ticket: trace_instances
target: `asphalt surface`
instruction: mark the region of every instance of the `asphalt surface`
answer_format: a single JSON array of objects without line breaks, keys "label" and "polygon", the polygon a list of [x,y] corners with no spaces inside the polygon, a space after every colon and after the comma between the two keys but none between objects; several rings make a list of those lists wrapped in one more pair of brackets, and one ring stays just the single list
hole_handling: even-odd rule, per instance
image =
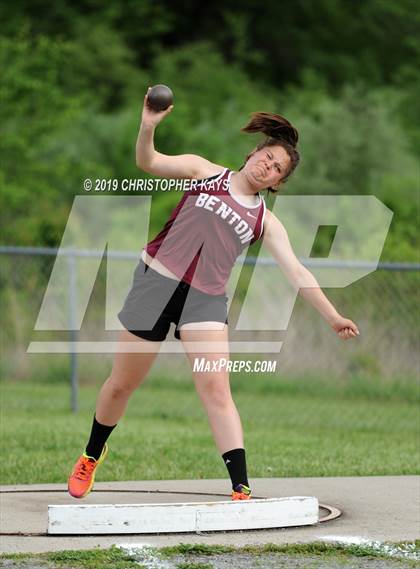
[{"label": "asphalt surface", "polygon": [[[50,551],[109,547],[113,544],[145,544],[157,547],[189,543],[221,544],[234,546],[297,543],[307,543],[315,541],[348,541],[364,539],[383,542],[395,542],[420,538],[420,476],[376,476],[375,477],[269,478],[250,480],[254,495],[260,497],[316,496],[321,504],[333,506],[342,511],[342,515],[335,520],[304,527],[237,532],[224,532],[152,535],[78,536],[46,536],[47,522],[47,506],[51,504],[95,504],[188,502],[226,500],[229,490],[226,480],[200,480],[97,482],[94,491],[82,501],[75,500],[66,493],[66,484],[44,484],[0,487],[0,523],[1,533],[45,534],[41,535],[1,535],[0,549],[2,553],[45,552]],[[210,492],[218,496],[208,496]]]}]

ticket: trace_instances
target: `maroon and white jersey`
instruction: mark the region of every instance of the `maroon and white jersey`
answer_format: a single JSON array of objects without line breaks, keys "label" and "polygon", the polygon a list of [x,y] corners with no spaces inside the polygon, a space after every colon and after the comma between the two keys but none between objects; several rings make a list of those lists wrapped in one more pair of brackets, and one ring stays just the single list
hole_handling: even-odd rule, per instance
[{"label": "maroon and white jersey", "polygon": [[230,192],[230,181],[233,172],[227,168],[218,175],[200,181],[190,181],[196,185],[189,191],[184,191],[183,196],[158,235],[144,247],[147,253],[158,260],[181,280],[208,294],[216,295],[225,294],[225,286],[237,257],[250,245],[262,237],[266,207],[264,199],[257,193],[258,203],[255,205],[246,205]]}]

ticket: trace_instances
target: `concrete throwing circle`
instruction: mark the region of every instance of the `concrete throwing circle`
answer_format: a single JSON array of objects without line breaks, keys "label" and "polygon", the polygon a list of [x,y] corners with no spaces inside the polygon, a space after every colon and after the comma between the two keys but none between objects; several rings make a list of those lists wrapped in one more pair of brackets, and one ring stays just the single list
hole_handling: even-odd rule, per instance
[{"label": "concrete throwing circle", "polygon": [[[183,502],[181,497],[185,497],[187,502],[208,502],[209,498],[213,501],[224,501],[230,498],[230,494],[207,492],[179,491],[153,489],[147,490],[122,488],[116,489],[100,489],[92,491],[83,501],[76,500],[70,497],[66,490],[46,488],[38,489],[21,489],[21,488],[2,490],[0,492],[2,506],[1,511],[1,535],[39,536],[45,535],[46,521],[48,505],[52,503],[65,505],[81,503],[86,504],[101,504],[105,503],[131,504],[138,501],[134,496],[141,495],[141,502],[147,504]],[[333,506],[319,503],[319,523],[325,523],[336,519],[341,516],[342,512]],[[265,499],[265,496],[254,496],[254,500]]]}]

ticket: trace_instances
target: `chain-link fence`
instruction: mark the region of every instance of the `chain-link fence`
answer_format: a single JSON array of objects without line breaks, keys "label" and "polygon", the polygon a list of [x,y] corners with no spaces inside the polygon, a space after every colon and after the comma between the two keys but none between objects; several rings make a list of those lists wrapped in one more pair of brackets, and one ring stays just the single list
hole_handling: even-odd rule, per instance
[{"label": "chain-link fence", "polygon": [[[383,388],[397,380],[415,384],[419,369],[418,347],[419,329],[419,265],[399,263],[378,264],[378,269],[346,288],[323,289],[342,315],[355,320],[362,334],[357,340],[341,341],[316,311],[298,296],[287,331],[270,333],[259,331],[252,332],[253,341],[270,339],[284,342],[281,350],[274,353],[258,354],[259,359],[277,360],[276,377],[297,381],[315,377],[319,381],[334,379],[338,384],[352,377],[379,378]],[[66,381],[73,385],[73,409],[77,406],[77,384],[104,380],[109,373],[113,354],[94,354],[58,353],[31,354],[26,351],[31,341],[82,341],[87,342],[115,339],[115,332],[105,331],[104,310],[106,279],[106,260],[102,262],[80,331],[33,331],[57,253],[54,249],[1,247],[0,291],[3,332],[1,342],[2,357],[1,376],[9,380]],[[184,354],[160,354],[153,368],[153,375],[168,375],[175,380],[190,377],[191,371]],[[82,259],[91,256],[102,257],[101,252],[69,251],[66,280],[68,286],[69,306],[69,325],[72,320],[72,307],[77,291],[75,274]],[[116,253],[121,264],[135,266],[139,253]],[[273,295],[278,285],[276,278],[268,279]],[[232,315],[241,301],[236,296],[230,310]],[[274,263],[266,259],[267,271],[275,271]],[[231,335],[235,334],[235,320],[231,317]],[[301,261],[310,267],[311,263],[309,259]],[[246,263],[253,263],[254,259],[245,259]]]}]

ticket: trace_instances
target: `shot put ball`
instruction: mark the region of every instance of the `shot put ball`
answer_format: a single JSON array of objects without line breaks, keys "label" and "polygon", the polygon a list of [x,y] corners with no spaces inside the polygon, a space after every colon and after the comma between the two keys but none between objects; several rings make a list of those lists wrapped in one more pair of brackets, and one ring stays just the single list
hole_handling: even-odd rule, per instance
[{"label": "shot put ball", "polygon": [[155,111],[158,112],[166,110],[173,102],[173,94],[170,88],[161,84],[159,84],[152,87],[149,92],[147,98],[148,105]]}]

